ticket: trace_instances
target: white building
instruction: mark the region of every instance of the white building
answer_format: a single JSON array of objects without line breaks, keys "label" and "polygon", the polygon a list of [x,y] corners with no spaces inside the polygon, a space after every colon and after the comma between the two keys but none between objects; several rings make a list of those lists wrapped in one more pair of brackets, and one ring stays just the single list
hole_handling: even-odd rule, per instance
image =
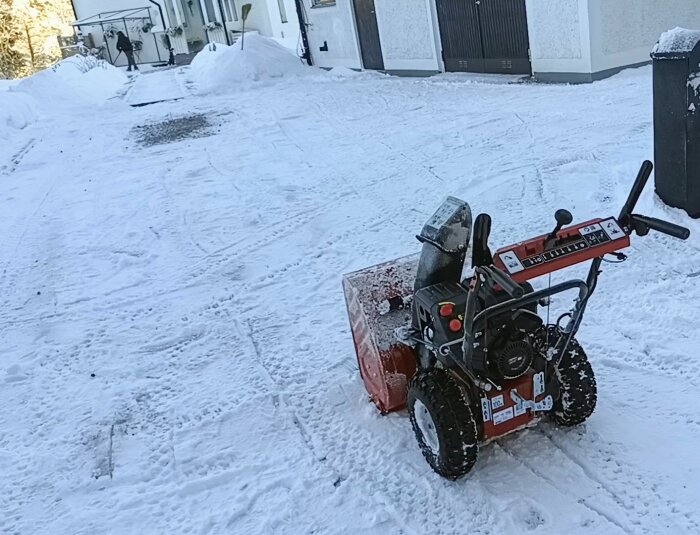
[{"label": "white building", "polygon": [[447,71],[461,71],[534,74],[537,79],[548,81],[587,82],[606,77],[625,67],[648,62],[651,49],[661,33],[677,26],[700,29],[700,0],[310,0],[297,0],[302,3],[313,63],[318,66],[378,69],[397,74],[422,75]]},{"label": "white building", "polygon": [[85,35],[90,34],[96,47],[104,46],[104,57],[118,65],[126,65],[126,59],[116,51],[116,39],[111,36],[117,30],[127,34],[132,41],[138,42],[136,55],[138,63],[153,63],[167,60],[169,55],[164,36],[168,36],[176,55],[188,55],[196,53],[208,43],[231,43],[236,40],[242,29],[241,6],[249,2],[252,6],[246,25],[246,31],[254,30],[265,36],[272,37],[289,48],[296,49],[299,42],[299,24],[294,0],[134,0],[127,2],[123,0],[71,0],[77,19],[74,26]]}]

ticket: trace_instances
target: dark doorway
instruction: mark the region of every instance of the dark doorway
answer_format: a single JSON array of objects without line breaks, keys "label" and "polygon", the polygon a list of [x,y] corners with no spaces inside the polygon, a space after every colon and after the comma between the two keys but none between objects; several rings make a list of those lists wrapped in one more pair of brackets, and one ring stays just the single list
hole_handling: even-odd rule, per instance
[{"label": "dark doorway", "polygon": [[384,69],[383,59],[376,16],[374,0],[353,0],[358,35],[363,63],[364,69],[380,70]]},{"label": "dark doorway", "polygon": [[443,58],[446,71],[453,72],[468,72],[530,74],[531,69],[525,0],[436,0],[436,4],[441,37]]}]

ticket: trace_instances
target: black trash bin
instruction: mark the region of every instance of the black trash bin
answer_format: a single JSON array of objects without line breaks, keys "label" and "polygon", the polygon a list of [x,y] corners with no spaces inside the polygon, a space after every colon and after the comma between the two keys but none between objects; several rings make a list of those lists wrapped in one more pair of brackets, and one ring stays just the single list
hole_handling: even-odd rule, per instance
[{"label": "black trash bin", "polygon": [[653,62],[655,171],[655,182],[657,194],[666,204],[686,210],[691,217],[700,218],[700,30],[687,30],[678,28],[662,35],[651,55]]}]

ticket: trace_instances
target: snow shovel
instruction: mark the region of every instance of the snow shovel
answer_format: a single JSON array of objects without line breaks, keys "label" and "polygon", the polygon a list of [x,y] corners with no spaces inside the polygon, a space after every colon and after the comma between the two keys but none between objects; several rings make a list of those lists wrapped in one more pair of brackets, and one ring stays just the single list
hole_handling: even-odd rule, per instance
[{"label": "snow shovel", "polygon": [[242,6],[241,11],[242,25],[241,46],[241,50],[243,50],[244,45],[245,27],[245,23],[252,8],[252,4],[248,3]]}]

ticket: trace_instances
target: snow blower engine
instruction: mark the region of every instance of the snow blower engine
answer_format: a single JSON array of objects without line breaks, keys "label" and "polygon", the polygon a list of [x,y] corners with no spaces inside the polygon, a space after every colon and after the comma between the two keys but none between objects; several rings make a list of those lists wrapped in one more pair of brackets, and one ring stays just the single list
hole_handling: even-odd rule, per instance
[{"label": "snow blower engine", "polygon": [[[479,445],[532,424],[547,416],[559,425],[572,426],[584,422],[594,411],[597,396],[595,376],[585,353],[575,337],[590,297],[595,289],[604,255],[612,255],[620,262],[627,257],[618,251],[629,246],[632,233],[642,236],[653,230],[686,240],[690,230],[665,221],[632,213],[654,166],[648,161],[643,164],[620,215],[571,225],[572,215],[564,209],[555,212],[556,226],[550,233],[491,252],[488,242],[492,218],[482,213],[473,222],[469,204],[449,196],[424,226],[419,237],[423,252],[343,276],[343,285],[360,372],[372,400],[383,414],[408,407],[412,427],[425,459],[438,474],[453,480],[467,473],[476,462]],[[568,280],[535,291],[529,280],[587,261],[592,261],[586,280]],[[550,325],[539,316],[537,308],[547,306],[551,296],[573,290],[579,293],[572,309]],[[471,267],[465,279],[462,275],[471,238]]]}]

